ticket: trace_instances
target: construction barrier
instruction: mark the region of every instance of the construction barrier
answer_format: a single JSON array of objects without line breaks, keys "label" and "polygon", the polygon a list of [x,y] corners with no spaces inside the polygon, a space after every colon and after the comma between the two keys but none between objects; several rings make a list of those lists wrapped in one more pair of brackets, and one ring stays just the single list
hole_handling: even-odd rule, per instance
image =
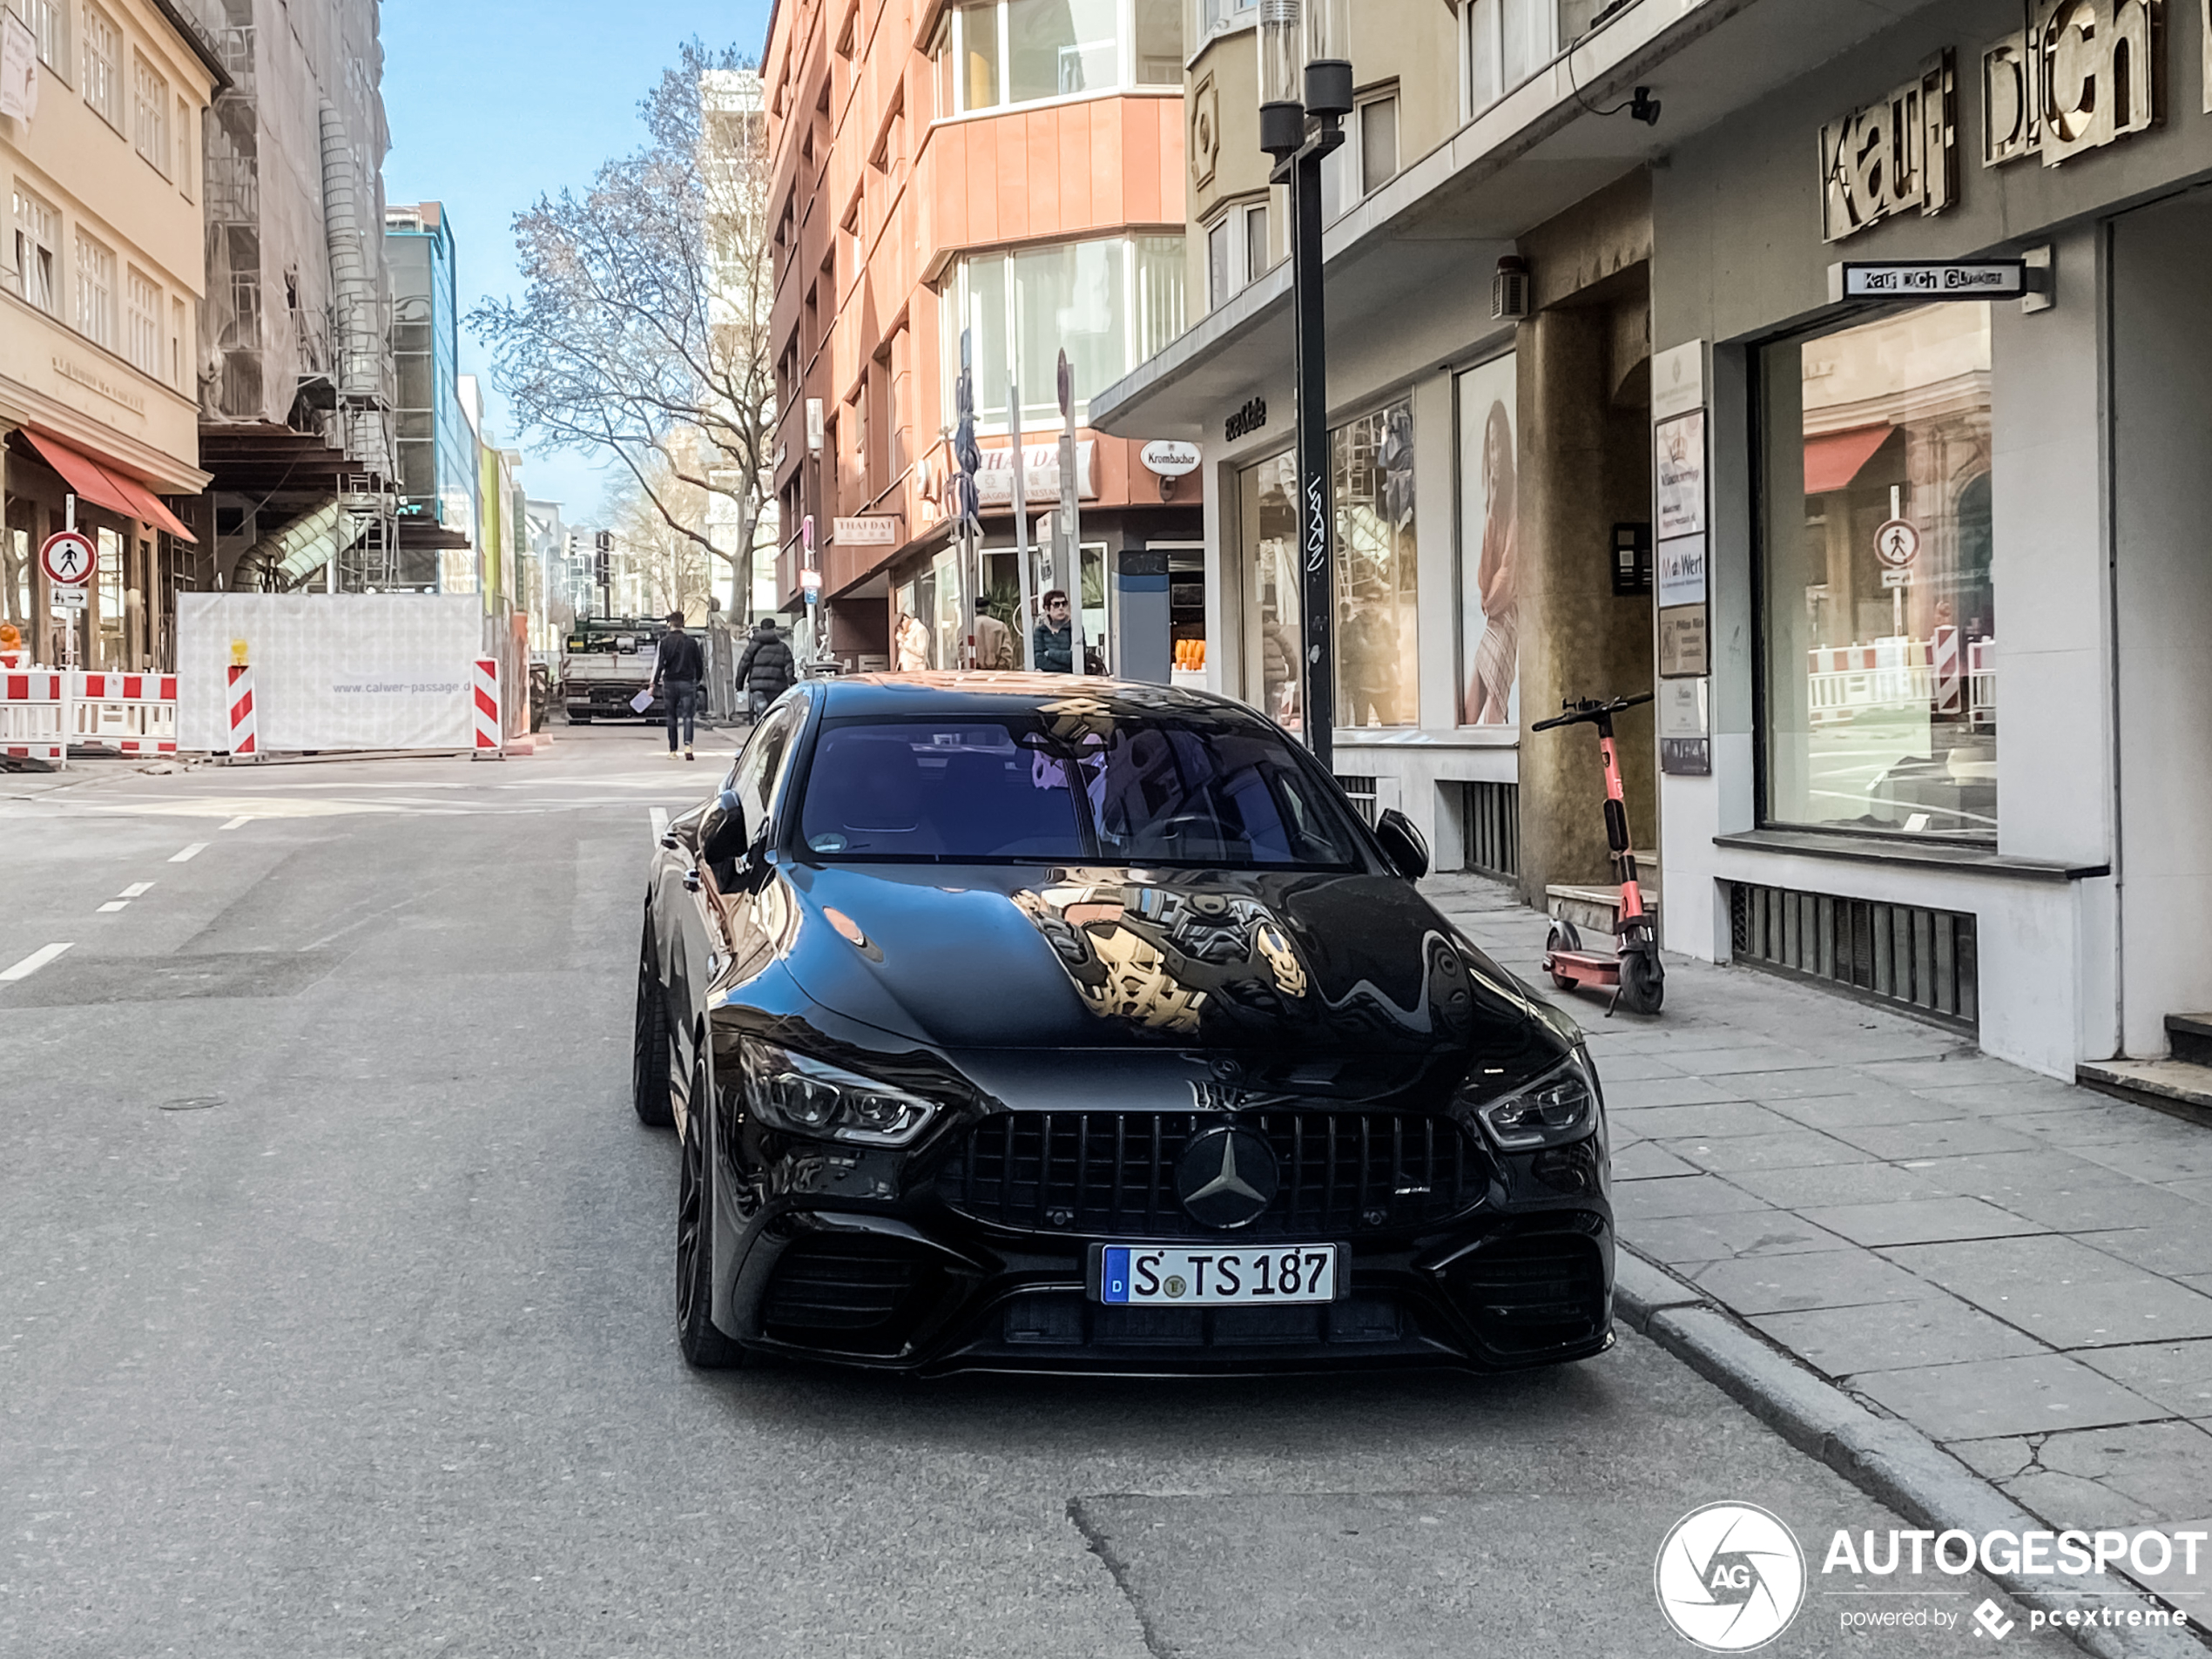
[{"label": "construction barrier", "polygon": [[502,745],[498,663],[493,658],[479,658],[474,662],[474,719],[475,749],[478,754],[499,752]]},{"label": "construction barrier", "polygon": [[235,664],[228,668],[228,709],[229,752],[233,756],[253,756],[257,754],[257,728],[251,666]]},{"label": "construction barrier", "polygon": [[71,741],[75,746],[105,749],[125,756],[176,754],[176,676],[149,673],[82,672],[74,676],[74,714]]},{"label": "construction barrier", "polygon": [[65,743],[64,700],[67,687],[65,672],[51,669],[0,674],[0,755],[58,765],[64,759]]}]

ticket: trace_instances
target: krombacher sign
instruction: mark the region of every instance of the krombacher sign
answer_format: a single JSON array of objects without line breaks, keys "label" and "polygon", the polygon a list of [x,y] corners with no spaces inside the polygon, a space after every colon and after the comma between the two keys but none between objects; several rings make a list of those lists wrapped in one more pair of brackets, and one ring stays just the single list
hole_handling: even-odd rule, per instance
[{"label": "krombacher sign", "polygon": [[1880,99],[1821,128],[1820,137],[1824,240],[1834,242],[1908,210],[1931,216],[1953,205],[1958,196],[1955,70],[1952,54],[1947,50],[1923,65],[1921,72]]},{"label": "krombacher sign", "polygon": [[1983,165],[1993,167],[2035,155],[2048,167],[2157,125],[2162,118],[2164,35],[2163,0],[2031,0],[2028,27],[1998,42],[1983,53]]}]

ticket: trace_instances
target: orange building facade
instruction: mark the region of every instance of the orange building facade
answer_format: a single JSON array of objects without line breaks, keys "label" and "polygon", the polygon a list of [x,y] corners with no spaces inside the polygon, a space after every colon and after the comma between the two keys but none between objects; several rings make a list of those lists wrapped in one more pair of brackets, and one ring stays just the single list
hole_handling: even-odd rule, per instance
[{"label": "orange building facade", "polygon": [[[1025,666],[1035,615],[1023,613],[1014,507],[1017,386],[1033,597],[1051,585],[1037,534],[1060,492],[1055,363],[1064,351],[1073,368],[1084,632],[1095,667],[1164,683],[1204,637],[1202,474],[1132,438],[1110,437],[1082,425],[1088,401],[1184,330],[1185,320],[1182,0],[777,0],[762,65],[769,104],[775,290],[772,326],[779,416],[774,481],[786,533],[776,575],[782,607],[801,612],[816,578],[815,640],[851,672],[926,658],[936,668],[968,662],[977,597],[1010,631]],[[974,379],[981,538],[971,556],[958,537],[952,435],[964,334]]]}]

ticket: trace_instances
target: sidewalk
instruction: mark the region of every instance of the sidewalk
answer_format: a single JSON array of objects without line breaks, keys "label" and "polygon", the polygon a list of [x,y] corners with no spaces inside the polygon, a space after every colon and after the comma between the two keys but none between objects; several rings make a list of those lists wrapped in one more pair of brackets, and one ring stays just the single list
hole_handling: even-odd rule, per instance
[{"label": "sidewalk", "polygon": [[[1952,1033],[1777,976],[1669,957],[1666,1011],[1654,1018],[1606,1014],[1600,998],[1555,993],[1588,1032],[1614,1133],[1615,1201],[1622,1240],[1869,1406],[1904,1420],[2054,1527],[2212,1527],[2212,1131],[1991,1060]],[[1499,882],[1449,874],[1423,883],[1426,894],[1501,965],[1547,988],[1538,964],[1546,924]],[[2195,1598],[2179,1603],[2197,1617],[2212,1612]]]}]

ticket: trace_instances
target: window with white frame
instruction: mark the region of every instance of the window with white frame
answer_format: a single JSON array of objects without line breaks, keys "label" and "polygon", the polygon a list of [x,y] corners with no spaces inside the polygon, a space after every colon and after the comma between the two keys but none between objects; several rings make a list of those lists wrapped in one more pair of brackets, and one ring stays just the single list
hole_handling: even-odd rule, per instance
[{"label": "window with white frame", "polygon": [[1184,330],[1184,238],[1171,235],[1118,238],[967,256],[951,268],[941,289],[943,373],[948,425],[956,415],[952,404],[960,368],[961,329],[971,331],[975,414],[978,423],[1002,428],[1008,422],[1009,365],[1018,377],[1024,429],[1036,431],[1058,425],[1056,368],[1061,351],[1069,358],[1079,420],[1089,399],[1152,355]]},{"label": "window with white frame", "polygon": [[52,314],[58,311],[57,284],[61,221],[57,211],[17,183],[13,189],[14,254],[22,298],[40,309]]},{"label": "window with white frame", "polygon": [[188,329],[188,313],[185,302],[181,297],[172,299],[169,342],[170,384],[179,391],[186,390],[185,343]]},{"label": "window with white frame", "polygon": [[73,71],[71,56],[71,0],[25,0],[24,16],[33,34],[39,61],[66,82]]},{"label": "window with white frame", "polygon": [[163,295],[158,286],[134,267],[127,269],[125,355],[133,366],[151,378],[161,378],[160,322]]},{"label": "window with white frame", "polygon": [[[1592,7],[1585,0],[1470,0],[1460,7],[1461,70],[1466,118],[1472,119],[1534,75],[1557,53],[1561,41],[1562,11],[1586,18]],[[1581,32],[1571,17],[1567,20],[1572,32]]]},{"label": "window with white frame", "polygon": [[1258,0],[1201,0],[1202,28],[1209,34],[1251,22],[1257,17]]},{"label": "window with white frame", "polygon": [[132,53],[132,138],[138,153],[166,177],[172,165],[169,125],[170,84],[140,53]]},{"label": "window with white frame", "polygon": [[1323,159],[1323,219],[1330,223],[1391,179],[1399,170],[1399,95],[1395,84],[1360,96],[1345,129],[1345,142]]},{"label": "window with white frame", "polygon": [[95,6],[87,4],[83,11],[82,91],[86,103],[120,132],[123,124],[120,79],[122,37],[117,25]]},{"label": "window with white frame", "polygon": [[1180,86],[1183,54],[1183,0],[983,0],[948,9],[931,53],[937,62],[938,111],[941,118],[1149,85]]},{"label": "window with white frame", "polygon": [[116,293],[116,256],[108,249],[80,229],[76,239],[76,327],[84,335],[99,346],[113,351],[117,342]]},{"label": "window with white frame", "polygon": [[1208,309],[1217,308],[1271,266],[1268,202],[1262,200],[1233,204],[1206,227]]}]

